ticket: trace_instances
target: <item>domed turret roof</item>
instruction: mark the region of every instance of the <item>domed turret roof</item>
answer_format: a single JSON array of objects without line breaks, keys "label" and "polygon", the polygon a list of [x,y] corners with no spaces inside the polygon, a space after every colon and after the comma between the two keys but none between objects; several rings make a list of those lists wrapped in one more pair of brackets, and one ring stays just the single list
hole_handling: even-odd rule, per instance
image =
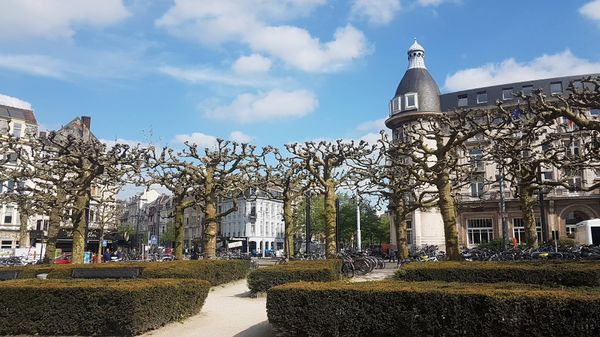
[{"label": "domed turret roof", "polygon": [[424,61],[424,49],[416,40],[408,50],[409,66],[398,86],[394,97],[398,97],[410,93],[418,93],[418,108],[411,112],[440,112],[440,92],[439,87],[426,68]]},{"label": "domed turret roof", "polygon": [[413,51],[420,51],[424,52],[425,51],[423,47],[418,43],[416,38],[415,38],[413,43],[408,50],[408,54],[409,53]]}]

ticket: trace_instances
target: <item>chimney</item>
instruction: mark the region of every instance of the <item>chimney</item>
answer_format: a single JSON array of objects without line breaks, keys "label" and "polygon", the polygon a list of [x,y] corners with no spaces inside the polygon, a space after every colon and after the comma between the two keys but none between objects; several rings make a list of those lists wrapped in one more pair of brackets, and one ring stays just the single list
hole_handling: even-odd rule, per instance
[{"label": "chimney", "polygon": [[85,125],[89,131],[90,129],[91,131],[91,117],[87,116],[81,116],[81,120],[84,126]]}]

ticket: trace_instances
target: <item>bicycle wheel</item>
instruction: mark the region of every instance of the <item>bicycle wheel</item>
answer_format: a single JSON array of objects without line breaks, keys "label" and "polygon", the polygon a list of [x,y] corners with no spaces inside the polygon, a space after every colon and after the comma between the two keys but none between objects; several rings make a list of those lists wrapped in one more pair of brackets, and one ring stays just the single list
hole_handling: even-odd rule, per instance
[{"label": "bicycle wheel", "polygon": [[341,272],[343,277],[347,278],[351,278],[354,277],[355,269],[353,263],[351,262],[344,261],[342,265]]},{"label": "bicycle wheel", "polygon": [[360,259],[355,259],[354,262],[355,273],[359,275],[364,275],[372,271],[372,268],[370,264],[367,259],[362,258],[358,258]]}]

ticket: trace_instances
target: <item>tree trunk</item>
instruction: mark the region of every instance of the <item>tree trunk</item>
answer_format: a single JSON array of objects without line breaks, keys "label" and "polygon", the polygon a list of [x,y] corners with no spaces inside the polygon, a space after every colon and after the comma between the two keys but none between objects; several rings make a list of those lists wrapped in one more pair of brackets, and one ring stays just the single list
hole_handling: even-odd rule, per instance
[{"label": "tree trunk", "polygon": [[439,192],[439,197],[438,204],[442,217],[444,225],[446,252],[449,260],[461,260],[458,243],[458,236],[456,218],[456,211],[454,201],[451,194],[452,186],[450,180],[448,170],[443,170],[437,180],[436,185]]},{"label": "tree trunk", "polygon": [[103,246],[102,246],[104,239],[104,224],[102,224],[102,226],[100,229],[100,235],[96,257],[96,263],[101,263],[102,259],[103,252],[102,251]]},{"label": "tree trunk", "polygon": [[398,253],[398,259],[405,259],[409,258],[409,250],[407,236],[407,222],[406,215],[404,215],[402,211],[400,207],[391,209],[393,223],[396,230],[396,242]]},{"label": "tree trunk", "polygon": [[292,197],[289,192],[285,192],[285,196],[283,202],[283,215],[285,230],[284,236],[285,254],[288,259],[293,256],[294,250],[294,236],[293,238],[294,231],[293,218]]},{"label": "tree trunk", "polygon": [[214,194],[214,184],[213,180],[214,176],[214,169],[210,168],[206,168],[205,187],[206,204],[204,217],[205,217],[204,248],[204,259],[212,258],[216,256],[216,241],[218,232],[217,213],[216,198]]},{"label": "tree trunk", "polygon": [[336,209],[335,205],[336,197],[335,184],[332,178],[326,180],[325,196],[324,203],[325,219],[326,223],[325,225],[326,253],[326,258],[335,258],[337,253],[336,244]]},{"label": "tree trunk", "polygon": [[19,246],[22,248],[29,248],[30,246],[30,242],[28,232],[28,224],[29,216],[28,214],[23,212],[19,212],[20,214],[20,218],[19,239]]},{"label": "tree trunk", "polygon": [[184,230],[184,209],[181,198],[176,198],[175,215],[174,227],[175,235],[175,246],[174,248],[175,258],[179,260],[184,258],[183,257]]},{"label": "tree trunk", "polygon": [[83,191],[75,197],[72,219],[73,228],[72,249],[72,263],[76,264],[84,262],[84,256],[86,237],[87,220],[86,217],[86,209],[89,204],[89,198],[87,191]]},{"label": "tree trunk", "polygon": [[44,263],[52,263],[55,257],[57,236],[60,228],[62,217],[63,208],[62,208],[65,203],[65,191],[59,190],[56,196],[56,202],[54,206],[50,211],[49,216],[49,220],[48,237],[46,245],[46,249],[44,259]]},{"label": "tree trunk", "polygon": [[527,248],[538,248],[539,245],[535,218],[534,209],[536,202],[533,196],[533,189],[527,186],[521,186],[520,195],[520,201],[522,210],[523,218],[523,222],[525,230],[525,240]]}]

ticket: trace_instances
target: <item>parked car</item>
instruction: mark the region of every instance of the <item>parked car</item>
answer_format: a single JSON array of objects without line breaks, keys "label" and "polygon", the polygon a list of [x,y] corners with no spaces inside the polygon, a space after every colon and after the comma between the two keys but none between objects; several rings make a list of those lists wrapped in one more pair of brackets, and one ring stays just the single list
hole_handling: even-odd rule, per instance
[{"label": "parked car", "polygon": [[52,262],[55,264],[70,264],[72,261],[72,257],[71,253],[67,253],[63,254]]}]

